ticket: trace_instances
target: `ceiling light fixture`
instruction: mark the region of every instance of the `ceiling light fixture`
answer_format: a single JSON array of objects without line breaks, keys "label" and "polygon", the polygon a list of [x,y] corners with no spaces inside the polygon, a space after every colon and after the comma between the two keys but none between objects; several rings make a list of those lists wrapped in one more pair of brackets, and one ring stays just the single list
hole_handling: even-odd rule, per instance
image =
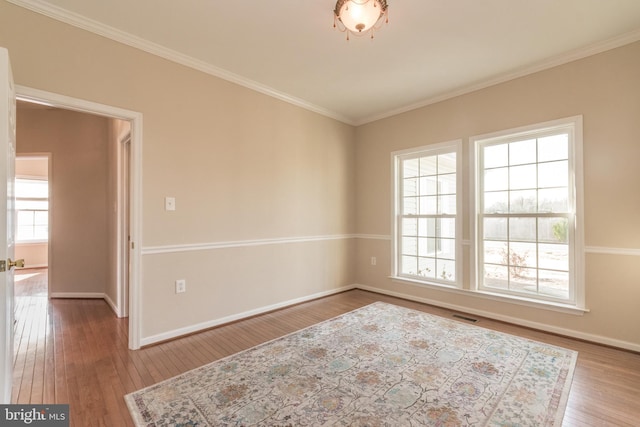
[{"label": "ceiling light fixture", "polygon": [[374,36],[374,31],[380,28],[384,23],[388,23],[388,6],[386,0],[338,0],[335,7],[334,14],[334,27],[347,34],[347,40],[349,40],[349,35],[353,34],[357,36],[361,36],[370,33],[372,39]]}]

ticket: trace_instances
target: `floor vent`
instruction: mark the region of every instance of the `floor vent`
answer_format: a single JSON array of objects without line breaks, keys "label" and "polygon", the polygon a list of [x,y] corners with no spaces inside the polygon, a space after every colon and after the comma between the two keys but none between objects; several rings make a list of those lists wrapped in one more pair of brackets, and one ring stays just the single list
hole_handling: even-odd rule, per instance
[{"label": "floor vent", "polygon": [[478,319],[476,319],[469,317],[457,314],[453,314],[452,317],[464,320],[475,323],[476,321],[477,323]]}]

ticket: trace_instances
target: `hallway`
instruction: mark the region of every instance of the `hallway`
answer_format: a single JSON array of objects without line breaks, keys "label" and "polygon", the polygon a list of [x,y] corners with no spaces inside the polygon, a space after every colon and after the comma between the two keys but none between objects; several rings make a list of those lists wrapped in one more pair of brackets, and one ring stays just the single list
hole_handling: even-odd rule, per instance
[{"label": "hallway", "polygon": [[[127,410],[122,403],[122,395],[144,385],[135,374],[129,375],[129,369],[122,360],[134,363],[128,356],[127,343],[127,319],[117,319],[107,304],[102,299],[61,299],[47,300],[47,270],[24,270],[16,275],[16,310],[12,403],[70,403],[71,425],[82,426],[98,425],[113,426],[131,425]],[[144,370],[144,363],[140,362],[140,370]]]}]

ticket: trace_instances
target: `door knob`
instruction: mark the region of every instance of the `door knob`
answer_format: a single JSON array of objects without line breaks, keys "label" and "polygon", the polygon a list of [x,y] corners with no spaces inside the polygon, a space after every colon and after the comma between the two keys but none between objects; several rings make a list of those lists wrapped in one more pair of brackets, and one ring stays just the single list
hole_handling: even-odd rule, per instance
[{"label": "door knob", "polygon": [[13,261],[9,258],[7,261],[7,268],[10,269],[13,267],[23,268],[25,265],[24,259],[20,259]]},{"label": "door knob", "polygon": [[0,272],[3,272],[14,267],[24,267],[25,264],[24,259],[20,259],[15,261],[8,259],[7,261],[3,260],[0,260]]}]

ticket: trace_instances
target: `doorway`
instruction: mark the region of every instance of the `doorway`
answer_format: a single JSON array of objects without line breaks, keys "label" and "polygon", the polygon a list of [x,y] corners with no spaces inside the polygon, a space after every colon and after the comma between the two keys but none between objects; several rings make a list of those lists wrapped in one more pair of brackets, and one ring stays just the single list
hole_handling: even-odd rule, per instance
[{"label": "doorway", "polygon": [[[115,290],[105,290],[102,295],[119,317],[129,315],[129,349],[136,349],[140,348],[139,289],[139,262],[140,252],[138,243],[140,234],[141,167],[142,115],[139,113],[29,88],[15,86],[18,100],[43,105],[49,108],[85,113],[109,119],[126,126],[113,126],[110,131],[110,137],[115,141],[112,159],[114,167],[109,178],[114,182],[113,191],[106,206],[108,211],[114,218],[114,225],[111,234],[114,238],[114,244],[109,248],[111,254],[109,283],[114,284]],[[94,293],[86,296],[81,292],[57,295],[51,294],[52,297],[100,297]],[[52,233],[51,244],[56,245],[55,233]],[[55,246],[48,255],[55,258]],[[54,154],[52,161],[55,167],[57,160]],[[55,261],[48,266],[55,269]]]},{"label": "doorway", "polygon": [[[15,269],[15,295],[17,302],[27,297],[49,297],[48,274],[50,243],[49,233],[51,192],[50,187],[50,153],[24,153],[16,156],[15,167],[15,195],[16,201],[15,208],[16,234],[15,253],[16,259],[26,259],[30,261],[24,268]],[[18,302],[15,309],[17,321],[20,308]]]},{"label": "doorway", "polygon": [[[119,215],[120,205],[117,171],[124,169],[118,164],[121,160],[128,167],[129,161],[118,154],[122,136],[130,134],[130,122],[81,112],[18,101],[17,106],[18,125],[16,166],[36,168],[38,157],[22,157],[23,153],[35,150],[48,150],[53,161],[50,181],[38,179],[37,172],[16,173],[17,238],[16,250],[29,266],[48,265],[49,269],[49,297],[54,298],[96,298],[106,300],[118,317],[123,317],[122,302],[119,297],[120,269],[128,274],[128,266],[117,263],[119,222],[124,222],[123,228],[128,228],[129,212]],[[37,249],[46,250],[48,240],[50,260],[37,260]],[[47,185],[49,181],[54,200],[49,203]],[[48,210],[52,215],[52,221],[48,223]],[[25,194],[18,194],[22,189]]]}]

